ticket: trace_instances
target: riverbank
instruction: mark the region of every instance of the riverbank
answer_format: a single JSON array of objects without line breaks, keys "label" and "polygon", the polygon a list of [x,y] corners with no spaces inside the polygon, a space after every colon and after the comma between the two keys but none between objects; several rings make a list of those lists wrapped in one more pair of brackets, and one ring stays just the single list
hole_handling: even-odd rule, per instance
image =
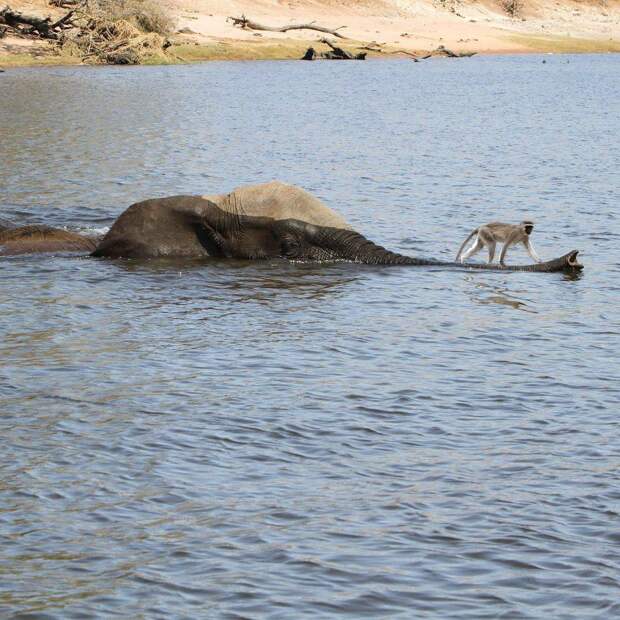
[{"label": "riverbank", "polygon": [[[506,1],[466,3],[455,0],[367,0],[361,2],[350,0],[293,0],[286,2],[279,0],[171,0],[165,4],[175,20],[176,30],[169,38],[172,45],[163,53],[154,55],[147,60],[150,64],[218,60],[289,59],[300,58],[309,46],[328,49],[318,40],[325,35],[311,30],[294,30],[282,32],[236,28],[229,18],[244,15],[262,25],[275,27],[312,22],[335,30],[347,37],[338,43],[352,51],[379,43],[382,52],[367,51],[370,57],[396,53],[400,50],[415,54],[425,54],[441,45],[458,52],[491,54],[545,52],[572,53],[620,51],[620,0],[587,3],[564,0],[553,5],[526,0],[515,2],[516,12],[513,16],[505,9]],[[59,64],[81,64],[83,59],[61,52],[52,43],[10,36],[0,39],[0,67]],[[67,11],[48,6],[47,0],[29,0],[10,3],[13,8],[36,15],[58,17]]]}]

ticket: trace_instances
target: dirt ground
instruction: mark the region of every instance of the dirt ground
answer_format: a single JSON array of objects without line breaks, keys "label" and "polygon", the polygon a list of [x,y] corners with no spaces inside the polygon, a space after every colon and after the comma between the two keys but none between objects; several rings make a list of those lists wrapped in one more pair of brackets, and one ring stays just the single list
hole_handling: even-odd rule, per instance
[{"label": "dirt ground", "polygon": [[[338,44],[353,51],[366,43],[375,42],[392,51],[428,52],[441,45],[458,52],[499,53],[552,52],[591,52],[620,51],[620,0],[514,0],[515,14],[511,16],[505,7],[509,0],[485,0],[478,2],[463,0],[162,0],[176,18],[178,29],[185,32],[173,35],[172,60],[242,59],[261,58],[298,58],[310,44],[320,50],[327,47],[316,41],[325,35],[309,30],[297,30],[284,33],[244,30],[234,26],[228,17],[243,15],[260,24],[272,26],[311,22],[334,29],[345,25],[340,31],[348,40],[338,39]],[[12,37],[0,39],[0,66],[76,62],[75,59],[58,57],[50,45]],[[8,5],[25,13],[59,16],[66,10],[49,7],[47,0],[11,1]]]}]

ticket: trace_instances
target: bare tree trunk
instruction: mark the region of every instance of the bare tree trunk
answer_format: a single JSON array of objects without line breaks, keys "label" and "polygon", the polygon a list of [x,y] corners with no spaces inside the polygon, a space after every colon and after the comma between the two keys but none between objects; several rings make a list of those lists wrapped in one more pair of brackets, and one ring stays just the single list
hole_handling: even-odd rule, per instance
[{"label": "bare tree trunk", "polygon": [[243,15],[240,17],[229,17],[226,19],[232,21],[233,26],[237,26],[243,29],[278,32],[286,32],[292,30],[299,30],[306,29],[326,33],[336,37],[346,39],[346,37],[338,32],[337,31],[347,26],[342,26],[335,29],[328,28],[317,25],[313,22],[306,24],[292,24],[285,26],[277,27],[262,25],[249,19]]}]

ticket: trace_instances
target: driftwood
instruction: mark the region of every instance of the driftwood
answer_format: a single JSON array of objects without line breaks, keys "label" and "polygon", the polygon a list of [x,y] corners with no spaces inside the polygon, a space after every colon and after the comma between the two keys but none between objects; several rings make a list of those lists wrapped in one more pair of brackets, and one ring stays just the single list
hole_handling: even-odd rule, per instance
[{"label": "driftwood", "polygon": [[427,55],[420,58],[423,59],[427,59],[433,56],[443,56],[453,58],[469,57],[474,56],[477,52],[454,52],[446,48],[442,45],[440,45],[434,51]]},{"label": "driftwood", "polygon": [[[0,23],[26,34],[33,34],[48,39],[58,39],[62,29],[69,27],[72,18],[75,12],[75,8],[71,10],[57,21],[53,22],[50,17],[42,18],[30,15],[25,15],[6,6],[4,9],[0,10]],[[6,29],[4,29],[2,34],[6,34]],[[26,29],[21,27],[26,25]]]},{"label": "driftwood", "polygon": [[415,53],[405,50],[401,49],[393,50],[386,50],[382,48],[382,44],[376,43],[370,43],[359,48],[360,49],[378,53],[395,55],[398,54],[402,54],[410,56],[414,62],[419,62],[419,57]]},{"label": "driftwood", "polygon": [[327,45],[331,48],[331,51],[323,54],[323,57],[328,59],[359,60],[365,60],[367,54],[365,52],[356,54],[352,54],[341,48],[336,46],[330,41],[327,39],[323,38],[319,41]]},{"label": "driftwood", "polygon": [[244,29],[264,31],[281,32],[286,32],[292,30],[311,30],[329,34],[336,37],[346,39],[346,37],[337,31],[347,26],[341,26],[335,29],[332,29],[316,25],[314,21],[307,24],[290,24],[286,26],[276,27],[262,25],[249,19],[243,15],[240,17],[228,17],[227,20],[232,22],[234,26]]},{"label": "driftwood", "polygon": [[393,50],[386,50],[382,48],[382,44],[372,42],[358,49],[363,49],[374,52],[385,54],[402,54],[410,56],[415,63],[435,56],[443,56],[451,58],[458,58],[475,56],[476,52],[455,52],[446,48],[442,45],[438,46],[435,50],[422,56],[419,56],[412,52],[403,49]]},{"label": "driftwood", "polygon": [[124,19],[110,19],[104,14],[94,11],[88,0],[56,0],[55,5],[74,7],[59,19],[52,21],[51,17],[43,18],[23,14],[13,10],[8,6],[0,10],[0,35],[13,32],[17,35],[51,40],[60,48],[71,54],[79,55],[82,60],[90,62],[101,62],[111,64],[139,64],[151,54],[163,52],[172,44],[158,33],[144,32]]},{"label": "driftwood", "polygon": [[329,51],[318,54],[312,46],[308,48],[301,60],[314,60],[318,58],[340,60],[365,60],[367,54],[363,53],[353,54],[341,48],[334,45],[333,43],[326,39],[320,39],[320,42],[326,44],[331,48]]}]

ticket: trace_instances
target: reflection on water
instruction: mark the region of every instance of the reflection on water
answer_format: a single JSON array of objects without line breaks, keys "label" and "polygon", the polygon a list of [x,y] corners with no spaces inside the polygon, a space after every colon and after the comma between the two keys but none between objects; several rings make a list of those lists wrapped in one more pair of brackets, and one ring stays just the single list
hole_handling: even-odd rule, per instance
[{"label": "reflection on water", "polygon": [[[586,268],[582,275],[466,272],[440,268],[384,268],[345,264],[294,264],[283,261],[111,261],[70,256],[18,256],[0,261],[0,434],[4,440],[0,470],[0,617],[55,618],[301,618],[305,617],[608,618],[618,617],[617,472],[620,463],[618,335],[618,195],[618,58],[580,55],[567,63],[531,57],[473,58],[467,62],[237,63],[180,67],[13,70],[3,75],[0,126],[12,129],[0,135],[0,215],[20,223],[38,221],[101,233],[128,204],[145,197],[181,193],[219,193],[239,185],[279,178],[313,191],[372,239],[398,251],[450,260],[467,232],[484,221],[535,219],[537,248],[544,259],[580,247]],[[510,260],[529,260],[516,249]]]},{"label": "reflection on water", "polygon": [[511,292],[504,287],[499,287],[492,284],[478,281],[473,275],[470,279],[473,286],[471,300],[483,304],[498,304],[529,312],[535,312],[535,310],[530,309],[524,300],[520,300],[517,296],[517,291]]}]

